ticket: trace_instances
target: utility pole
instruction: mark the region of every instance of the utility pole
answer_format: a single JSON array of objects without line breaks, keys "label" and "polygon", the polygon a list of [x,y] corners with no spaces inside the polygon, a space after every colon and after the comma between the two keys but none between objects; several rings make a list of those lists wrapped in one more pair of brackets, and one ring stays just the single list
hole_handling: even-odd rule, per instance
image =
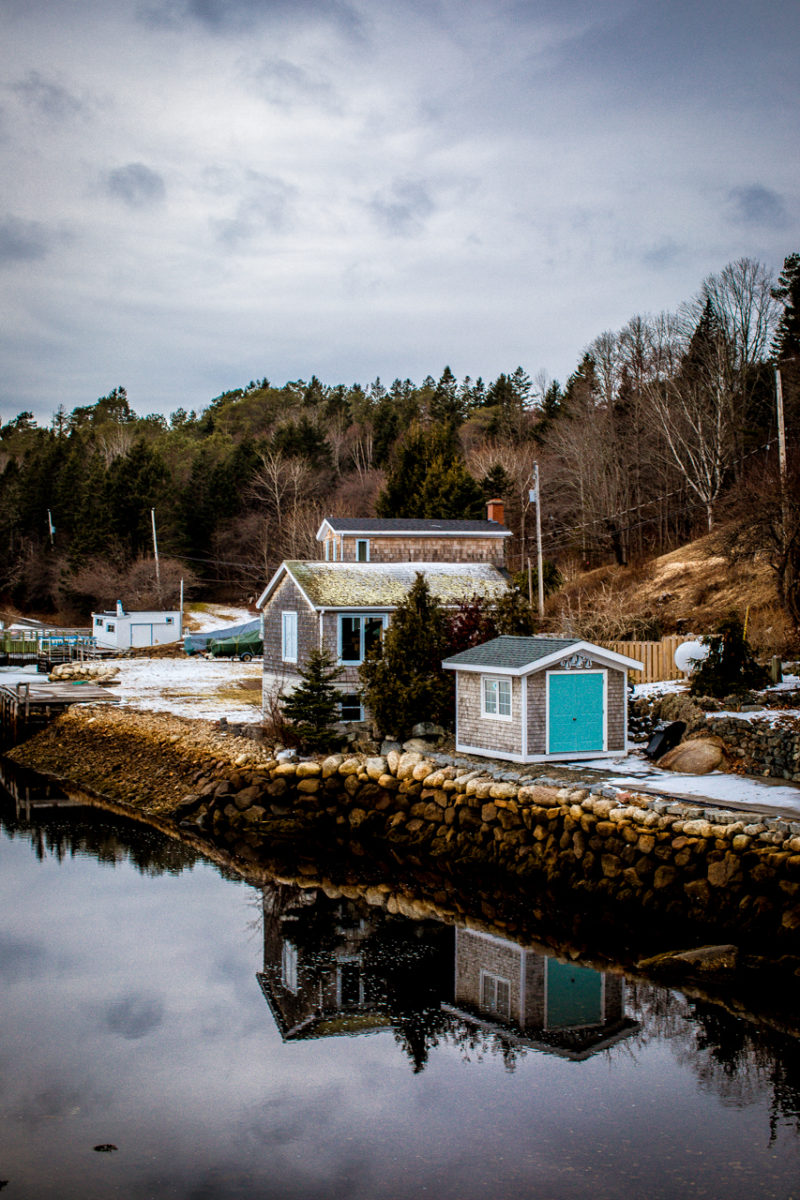
[{"label": "utility pole", "polygon": [[788,534],[787,472],[785,429],[782,383],[780,369],[776,365],[775,372],[776,406],[779,458],[779,466],[781,497],[782,529],[782,542],[785,550]]},{"label": "utility pole", "polygon": [[541,530],[541,510],[539,474],[538,461],[534,465],[533,481],[535,485],[529,494],[529,502],[535,502],[536,506],[537,567],[538,585],[538,613],[541,620],[544,616],[544,601],[543,564]]},{"label": "utility pole", "polygon": [[53,548],[54,544],[54,538],[55,528],[53,524],[52,517],[50,508],[47,511],[48,521],[48,525],[49,537],[51,548]]},{"label": "utility pole", "polygon": [[151,508],[151,515],[153,542],[156,576],[157,589],[159,600],[159,604],[161,604],[161,594],[160,569],[156,529],[155,512],[154,508]]}]

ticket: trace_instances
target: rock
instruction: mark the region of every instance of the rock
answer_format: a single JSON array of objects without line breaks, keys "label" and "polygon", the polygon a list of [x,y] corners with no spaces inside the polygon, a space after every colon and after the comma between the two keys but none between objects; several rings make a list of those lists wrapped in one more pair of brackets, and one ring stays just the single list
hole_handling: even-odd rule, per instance
[{"label": "rock", "polygon": [[317,762],[305,761],[298,764],[296,771],[297,778],[301,779],[318,776],[321,772],[321,766]]},{"label": "rock", "polygon": [[366,759],[365,766],[366,773],[371,780],[378,781],[387,771],[387,762],[384,756],[378,757],[370,757]]},{"label": "rock", "polygon": [[412,777],[414,768],[423,758],[422,753],[415,751],[404,752],[399,758],[395,773],[398,779],[403,780]]},{"label": "rock", "polygon": [[402,748],[400,743],[396,741],[387,739],[382,742],[380,746],[380,752],[382,756],[387,756],[391,753],[399,754],[401,752]]},{"label": "rock", "polygon": [[413,726],[411,731],[413,739],[420,738],[424,739],[439,738],[446,736],[446,732],[441,726],[427,722],[421,722]]},{"label": "rock", "polygon": [[326,758],[321,765],[323,778],[326,779],[337,773],[339,767],[344,760],[344,755],[336,754],[338,755],[332,755]]},{"label": "rock", "polygon": [[724,751],[720,740],[715,738],[697,738],[682,743],[670,751],[659,760],[659,766],[666,769],[689,774],[706,774],[720,766],[724,759]]},{"label": "rock", "polygon": [[430,752],[431,747],[428,741],[420,738],[413,738],[403,743],[403,750],[406,752],[417,753],[421,755]]}]

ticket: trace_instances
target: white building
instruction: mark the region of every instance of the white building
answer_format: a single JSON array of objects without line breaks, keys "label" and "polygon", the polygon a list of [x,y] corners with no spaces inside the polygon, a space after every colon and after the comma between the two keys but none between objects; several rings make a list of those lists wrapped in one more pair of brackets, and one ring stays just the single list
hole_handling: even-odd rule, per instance
[{"label": "white building", "polygon": [[126,612],[118,601],[115,612],[92,613],[92,634],[98,646],[119,651],[173,643],[182,640],[182,615],[180,610],[154,610]]}]

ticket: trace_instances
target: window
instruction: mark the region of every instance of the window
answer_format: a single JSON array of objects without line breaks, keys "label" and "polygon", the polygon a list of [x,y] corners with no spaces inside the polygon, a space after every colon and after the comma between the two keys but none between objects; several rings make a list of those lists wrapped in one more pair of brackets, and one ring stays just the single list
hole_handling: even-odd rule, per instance
[{"label": "window", "polygon": [[103,622],[103,620],[102,616],[99,616],[95,618],[95,625],[100,626],[102,626]]},{"label": "window", "polygon": [[356,560],[359,562],[366,562],[370,561],[370,544],[368,539],[357,539],[356,544]]},{"label": "window", "polygon": [[108,623],[106,626],[106,631],[110,633],[115,631],[115,624],[113,623]]},{"label": "window", "polygon": [[504,719],[510,719],[512,715],[511,692],[511,680],[507,678],[484,676],[482,680],[482,716]]},{"label": "window", "polygon": [[339,621],[339,660],[345,664],[358,664],[362,662],[369,651],[380,642],[386,621],[386,616],[369,614],[362,616],[351,616],[341,615]]},{"label": "window", "polygon": [[362,713],[361,700],[359,694],[356,693],[352,694],[342,694],[340,701],[340,719],[343,721],[359,721],[363,720]]},{"label": "window", "polygon": [[282,616],[282,661],[296,663],[298,658],[297,615],[296,611],[283,611]]},{"label": "window", "polygon": [[510,1014],[510,982],[506,979],[481,971],[481,1009],[508,1018]]},{"label": "window", "polygon": [[290,941],[284,941],[282,946],[281,963],[281,981],[284,987],[295,995],[298,991],[298,981],[297,977],[298,959],[297,949]]},{"label": "window", "polygon": [[165,619],[165,623],[166,625],[170,625],[174,624],[174,618],[172,617],[166,617]]}]

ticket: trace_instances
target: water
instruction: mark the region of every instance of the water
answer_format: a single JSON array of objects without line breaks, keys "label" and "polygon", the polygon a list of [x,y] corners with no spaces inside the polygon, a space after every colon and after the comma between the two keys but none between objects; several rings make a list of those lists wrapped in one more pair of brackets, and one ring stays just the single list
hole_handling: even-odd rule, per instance
[{"label": "water", "polygon": [[257,889],[225,874],[176,842],[93,810],[34,808],[18,817],[7,799],[0,831],[0,1172],[9,1200],[173,1197],[224,1200],[230,1197],[366,1200],[503,1196],[549,1198],[800,1197],[800,1053],[797,1042],[670,991],[547,958],[491,934],[392,916],[382,909],[280,883]]}]

